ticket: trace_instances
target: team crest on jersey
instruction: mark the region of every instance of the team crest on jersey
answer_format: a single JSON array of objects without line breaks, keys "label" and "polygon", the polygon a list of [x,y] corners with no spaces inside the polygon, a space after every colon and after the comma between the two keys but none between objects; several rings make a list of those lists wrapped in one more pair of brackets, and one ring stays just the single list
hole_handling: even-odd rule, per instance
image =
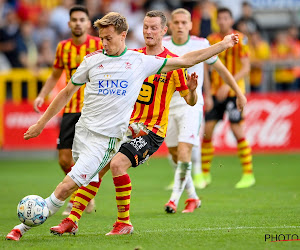
[{"label": "team crest on jersey", "polygon": [[102,64],[97,67],[97,68],[102,70],[103,68],[104,70],[104,66]]},{"label": "team crest on jersey", "polygon": [[126,65],[125,68],[127,69],[131,69],[132,64],[128,62],[126,62],[125,65]]}]

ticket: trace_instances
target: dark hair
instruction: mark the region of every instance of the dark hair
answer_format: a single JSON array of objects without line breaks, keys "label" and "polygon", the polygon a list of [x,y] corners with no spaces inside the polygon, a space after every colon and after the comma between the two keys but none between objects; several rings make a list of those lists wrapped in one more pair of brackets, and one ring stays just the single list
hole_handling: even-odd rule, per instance
[{"label": "dark hair", "polygon": [[80,11],[86,13],[87,16],[89,16],[88,10],[85,6],[79,5],[75,5],[70,9],[69,14],[70,17],[72,13],[76,11]]},{"label": "dark hair", "polygon": [[154,10],[147,12],[146,15],[148,17],[160,17],[162,26],[163,29],[165,27],[167,23],[167,19],[165,15],[162,11]]},{"label": "dark hair", "polygon": [[227,12],[232,18],[233,16],[231,10],[227,8],[223,7],[221,9],[220,7],[217,11],[217,15],[219,15],[221,13],[226,13]]}]

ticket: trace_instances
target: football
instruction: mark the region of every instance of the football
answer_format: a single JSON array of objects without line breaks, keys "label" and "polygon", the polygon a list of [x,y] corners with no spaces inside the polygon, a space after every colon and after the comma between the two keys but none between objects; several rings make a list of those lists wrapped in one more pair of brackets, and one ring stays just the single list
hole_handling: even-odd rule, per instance
[{"label": "football", "polygon": [[46,201],[41,197],[36,195],[30,195],[25,197],[19,202],[19,203],[17,207],[17,213],[19,218],[21,222],[28,226],[33,227],[43,224],[49,216],[49,212]]}]

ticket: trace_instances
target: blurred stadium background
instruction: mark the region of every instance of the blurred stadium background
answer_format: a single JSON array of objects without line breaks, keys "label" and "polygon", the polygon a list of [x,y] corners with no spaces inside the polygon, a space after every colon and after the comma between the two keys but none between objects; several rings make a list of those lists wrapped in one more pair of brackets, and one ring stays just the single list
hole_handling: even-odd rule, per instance
[{"label": "blurred stadium background", "polygon": [[[244,224],[254,228],[261,223],[258,210],[251,210],[247,205],[256,200],[255,206],[266,210],[271,209],[267,219],[263,220],[265,227],[245,236],[242,231],[238,238],[232,237],[233,242],[246,237],[261,238],[260,244],[266,232],[275,226],[271,223],[276,217],[289,214],[293,217],[281,217],[275,225],[295,225],[284,229],[279,229],[275,232],[299,233],[299,224],[294,223],[300,211],[296,206],[299,202],[299,187],[297,179],[299,175],[300,129],[300,44],[299,36],[300,18],[300,0],[205,0],[201,1],[179,0],[59,0],[0,0],[0,161],[1,181],[4,185],[4,191],[7,204],[1,204],[1,211],[10,211],[22,197],[37,190],[44,184],[43,178],[44,174],[49,177],[48,186],[40,189],[40,194],[45,198],[63,176],[56,160],[56,140],[59,131],[60,115],[53,119],[38,138],[27,141],[23,140],[23,133],[41,116],[33,111],[32,103],[51,71],[57,42],[70,36],[67,24],[69,16],[68,11],[73,4],[85,4],[88,8],[93,21],[110,11],[117,11],[127,16],[130,28],[126,43],[129,48],[143,47],[142,21],[146,11],[154,9],[164,10],[168,16],[174,8],[183,7],[188,9],[192,12],[193,27],[192,34],[204,37],[218,29],[216,22],[216,11],[219,6],[226,6],[232,10],[236,23],[236,28],[247,35],[250,49],[251,63],[251,72],[247,80],[247,93],[248,103],[245,110],[247,119],[245,121],[246,135],[253,149],[254,155],[254,169],[257,179],[257,186],[247,193],[232,192],[234,180],[239,174],[233,169],[240,169],[238,159],[235,155],[235,142],[227,121],[219,123],[215,131],[214,142],[217,154],[229,154],[229,156],[218,156],[214,161],[217,184],[214,189],[206,190],[202,194],[210,205],[201,218],[206,228],[214,226],[224,228]],[[156,208],[159,214],[169,194],[161,195],[160,191],[173,177],[167,166],[158,177],[146,168],[145,172],[134,173],[133,177],[138,189],[143,190],[143,184],[153,188],[149,194],[151,201],[158,199],[154,203],[137,194],[136,203],[143,204],[143,209],[153,215]],[[243,217],[237,218],[234,212],[224,221],[217,221],[218,213],[213,207],[220,207],[218,194],[222,194],[223,207],[227,208],[226,201],[231,200],[229,211],[242,204],[241,210],[251,215],[247,223]],[[17,220],[15,214],[9,214],[8,218],[1,217],[5,223],[0,228],[0,236],[4,237]],[[203,241],[209,241],[211,248],[224,246],[208,240],[210,231],[205,229],[198,229],[204,234]],[[48,98],[48,104],[64,85],[63,77]],[[171,221],[159,218],[154,223],[159,223],[158,228],[173,227]],[[155,159],[150,165],[155,165],[154,170],[167,164],[166,159]],[[141,230],[147,231],[139,221],[145,219],[135,207],[136,220]],[[148,236],[160,242],[165,242],[157,236],[157,231],[148,231]],[[167,151],[164,145],[154,156],[166,157]],[[257,249],[257,245],[247,245],[232,245],[233,248],[245,249],[249,247]],[[192,228],[197,228],[198,224],[193,223],[196,217],[191,217],[189,222]],[[191,234],[193,229],[185,231],[197,242],[197,236]],[[157,245],[145,243],[148,249],[157,249]],[[138,238],[133,240],[136,245],[140,246],[141,242]],[[269,205],[261,206],[265,199],[269,200]],[[282,203],[291,204],[289,208],[281,207]],[[24,189],[30,179],[32,186]],[[89,32],[97,36],[97,31],[93,29]],[[178,225],[184,224],[178,215]],[[244,204],[238,203],[247,196]],[[152,178],[158,186],[153,187]],[[104,211],[110,215],[112,209]],[[182,236],[174,234],[173,239]],[[88,219],[92,226],[95,221]],[[109,204],[115,205],[112,198]],[[111,225],[114,222],[105,218]],[[230,166],[221,170],[221,166]],[[214,231],[214,237],[220,236]],[[265,192],[270,192],[266,199]],[[31,160],[39,157],[39,161]],[[108,194],[113,198],[113,192]],[[7,223],[9,228],[3,226]],[[182,241],[181,248],[185,246]],[[154,205],[153,209],[148,208]]]}]

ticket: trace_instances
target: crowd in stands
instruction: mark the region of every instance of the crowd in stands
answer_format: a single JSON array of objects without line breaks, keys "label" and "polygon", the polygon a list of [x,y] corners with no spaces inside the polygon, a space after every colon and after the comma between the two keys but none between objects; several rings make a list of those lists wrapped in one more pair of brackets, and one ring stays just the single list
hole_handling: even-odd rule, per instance
[{"label": "crowd in stands", "polygon": [[[56,45],[59,41],[70,37],[70,29],[68,28],[69,12],[70,7],[75,4],[82,4],[87,5],[92,22],[100,18],[109,11],[119,12],[127,17],[130,28],[127,40],[127,47],[132,48],[142,47],[144,43],[142,31],[142,21],[146,11],[155,9],[164,10],[168,16],[172,10],[179,7],[184,7],[192,13],[193,28],[191,34],[203,37],[207,37],[210,33],[218,31],[216,11],[223,1],[201,0],[203,1],[173,0],[54,0],[0,0],[0,72],[12,68],[27,68],[37,73],[40,68],[52,66],[55,54]],[[235,28],[247,35],[251,61],[251,70],[249,80],[251,91],[256,92],[262,91],[267,65],[273,65],[268,69],[273,71],[272,80],[276,83],[271,90],[285,91],[300,90],[300,63],[296,66],[300,59],[300,51],[299,28],[293,24],[287,31],[277,30],[275,37],[270,37],[260,26],[253,16],[253,10],[249,2],[242,2],[240,17],[236,19]],[[97,37],[98,33],[93,27],[90,32]]]}]

